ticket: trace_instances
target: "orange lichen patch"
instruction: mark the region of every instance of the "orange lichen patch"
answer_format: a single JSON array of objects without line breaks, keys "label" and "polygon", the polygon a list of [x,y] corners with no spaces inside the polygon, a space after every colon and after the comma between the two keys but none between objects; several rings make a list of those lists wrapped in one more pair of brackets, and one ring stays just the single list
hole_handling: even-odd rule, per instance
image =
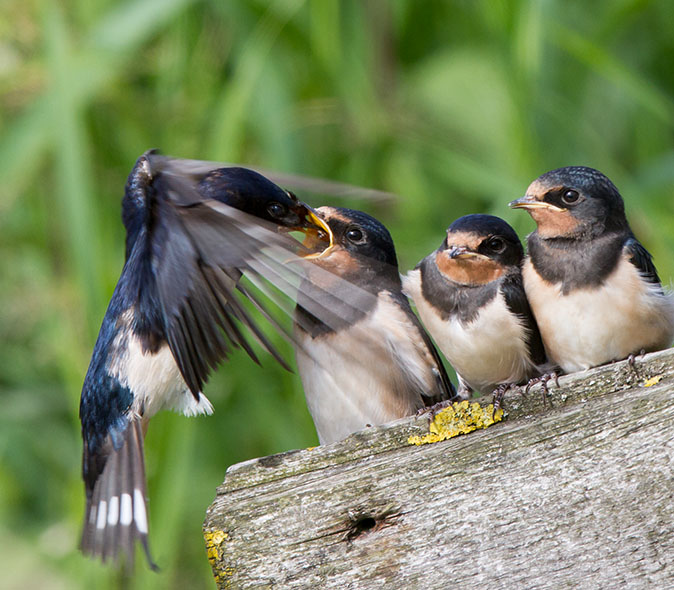
[{"label": "orange lichen patch", "polygon": [[467,400],[460,402],[456,402],[436,414],[429,426],[429,434],[422,436],[415,435],[408,438],[408,444],[420,445],[438,442],[477,430],[486,428],[502,420],[504,414],[501,408],[495,410],[493,404],[484,407],[476,402],[471,403]]},{"label": "orange lichen patch", "polygon": [[440,251],[436,256],[436,263],[440,271],[451,280],[459,284],[472,285],[480,285],[488,283],[496,279],[502,275],[504,271],[503,266],[491,259],[481,255],[477,255],[469,257],[455,258],[450,258],[446,251]]}]

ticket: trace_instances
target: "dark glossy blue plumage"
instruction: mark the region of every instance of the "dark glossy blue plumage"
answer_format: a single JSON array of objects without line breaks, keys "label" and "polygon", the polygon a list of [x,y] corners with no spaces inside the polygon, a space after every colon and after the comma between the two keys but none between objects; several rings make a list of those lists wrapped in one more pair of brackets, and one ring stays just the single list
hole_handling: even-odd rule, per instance
[{"label": "dark glossy blue plumage", "polygon": [[237,283],[243,270],[270,244],[283,248],[296,241],[278,232],[279,227],[313,227],[307,207],[293,196],[255,172],[241,168],[211,168],[208,164],[164,158],[149,152],[139,158],[128,179],[122,206],[122,220],[127,231],[124,267],[103,320],[83,386],[80,409],[84,445],[83,468],[87,503],[81,547],[88,554],[115,561],[122,552],[132,562],[136,539],[142,543],[150,564],[143,443],[143,434],[149,420],[156,411],[169,407],[189,415],[212,412],[212,406],[200,391],[212,370],[234,347],[241,346],[257,361],[238,324],[243,324],[267,350],[283,361],[234,294],[237,289],[250,297]]},{"label": "dark glossy blue plumage", "polygon": [[[111,437],[115,450],[120,448],[124,431],[129,423],[128,415],[135,394],[119,382],[118,378],[110,374],[109,368],[124,351],[130,334],[134,334],[147,344],[147,351],[156,351],[159,346],[166,343],[159,307],[153,294],[153,283],[149,274],[148,258],[144,256],[144,230],[137,233],[135,245],[131,247],[131,254],[127,260],[104,317],[83,386],[80,407],[80,417],[85,448],[83,471],[85,481],[91,489],[103,468],[105,458],[99,456],[106,437]],[[127,312],[134,309],[132,321],[128,321]]]}]

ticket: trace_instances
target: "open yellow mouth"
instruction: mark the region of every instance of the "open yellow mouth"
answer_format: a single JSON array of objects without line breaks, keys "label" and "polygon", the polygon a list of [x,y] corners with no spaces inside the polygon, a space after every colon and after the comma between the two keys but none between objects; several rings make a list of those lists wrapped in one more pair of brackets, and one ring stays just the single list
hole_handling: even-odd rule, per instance
[{"label": "open yellow mouth", "polygon": [[327,223],[312,209],[308,208],[307,218],[317,227],[303,228],[299,230],[305,234],[305,238],[301,245],[313,252],[302,256],[304,259],[317,259],[327,256],[331,251],[335,244],[333,232]]}]

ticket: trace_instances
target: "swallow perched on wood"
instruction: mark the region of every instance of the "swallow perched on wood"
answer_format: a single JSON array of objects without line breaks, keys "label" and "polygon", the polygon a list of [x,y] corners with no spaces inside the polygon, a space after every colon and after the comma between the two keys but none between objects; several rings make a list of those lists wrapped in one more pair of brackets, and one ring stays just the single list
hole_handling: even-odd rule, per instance
[{"label": "swallow perched on wood", "polygon": [[603,173],[588,167],[575,166],[557,169],[543,174],[528,187],[525,196],[509,203],[511,207],[527,209],[538,227],[528,238],[528,255],[523,267],[524,287],[541,332],[548,358],[568,373],[629,357],[641,351],[653,351],[669,347],[674,336],[674,302],[670,294],[664,292],[650,254],[636,239],[626,219],[623,200],[617,188]]},{"label": "swallow perched on wood", "polygon": [[343,208],[321,207],[317,211],[332,231],[331,246],[323,250],[320,238],[308,241],[320,250],[305,269],[306,275],[299,288],[295,318],[295,341],[297,365],[309,407],[322,445],[337,441],[366,426],[380,424],[410,415],[423,408],[455,397],[455,390],[429,337],[425,332],[403,293],[393,241],[387,229],[374,218],[362,212]]},{"label": "swallow perched on wood", "polygon": [[546,359],[539,331],[526,297],[522,283],[521,266],[524,255],[523,248],[515,231],[502,219],[489,215],[474,214],[462,217],[452,223],[441,246],[421,261],[404,279],[405,292],[412,297],[424,325],[457,373],[459,381],[459,395],[467,399],[473,391],[489,393],[501,386],[520,383],[540,373]]},{"label": "swallow perched on wood", "polygon": [[122,205],[122,217],[127,233],[124,266],[103,321],[83,386],[80,407],[83,441],[83,475],[86,493],[86,510],[81,545],[83,553],[113,561],[122,553],[132,562],[136,539],[140,541],[153,568],[149,550],[143,439],[149,419],[160,409],[172,409],[189,416],[212,413],[213,407],[201,390],[212,369],[235,347],[242,347],[257,360],[240,327],[245,325],[262,346],[283,361],[235,295],[241,275],[264,247],[271,245],[292,250],[294,239],[277,231],[281,228],[327,227],[303,203],[259,174],[243,168],[211,168],[194,161],[175,160],[149,152],[139,158],[128,179]]}]

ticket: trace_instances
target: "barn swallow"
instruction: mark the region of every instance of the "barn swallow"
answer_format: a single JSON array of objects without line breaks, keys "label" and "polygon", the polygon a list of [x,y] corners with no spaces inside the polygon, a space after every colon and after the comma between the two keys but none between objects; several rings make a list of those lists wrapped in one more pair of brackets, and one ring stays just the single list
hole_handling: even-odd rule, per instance
[{"label": "barn swallow", "polygon": [[299,290],[294,324],[297,366],[321,445],[337,441],[369,425],[381,424],[413,414],[418,410],[444,400],[455,398],[455,390],[430,339],[412,310],[402,288],[393,241],[387,229],[374,218],[362,212],[343,208],[321,207],[317,211],[332,230],[332,245],[321,245],[320,235],[309,242],[320,251],[311,260]]},{"label": "barn swallow", "polygon": [[124,267],[103,320],[83,386],[80,407],[83,442],[83,476],[86,494],[86,510],[81,544],[82,552],[106,560],[117,560],[122,553],[132,564],[136,540],[140,540],[150,565],[154,568],[149,549],[143,440],[149,419],[160,409],[172,409],[188,416],[212,413],[213,407],[201,390],[212,369],[236,347],[241,347],[257,360],[240,327],[245,325],[265,349],[279,356],[234,294],[242,271],[268,243],[284,247],[295,239],[278,232],[278,228],[327,228],[306,205],[259,174],[243,168],[203,169],[149,152],[139,158],[128,179],[122,204],[122,216],[127,235]]},{"label": "barn swallow", "polygon": [[524,255],[523,248],[515,231],[502,219],[489,215],[474,214],[461,217],[449,226],[446,237],[438,249],[423,259],[404,279],[405,291],[413,300],[423,323],[444,355],[457,372],[460,396],[467,399],[473,391],[487,393],[519,383],[539,374],[546,360],[540,334],[522,285],[521,266]]},{"label": "barn swallow", "polygon": [[567,372],[579,371],[611,361],[634,357],[635,352],[659,350],[670,346],[674,335],[674,300],[664,292],[650,254],[636,239],[626,219],[623,200],[617,188],[603,173],[588,167],[575,166],[557,169],[543,174],[528,187],[525,196],[511,202],[510,207],[527,209],[538,227],[528,238],[528,254],[523,267],[523,280],[526,293],[539,326],[548,358]]}]

